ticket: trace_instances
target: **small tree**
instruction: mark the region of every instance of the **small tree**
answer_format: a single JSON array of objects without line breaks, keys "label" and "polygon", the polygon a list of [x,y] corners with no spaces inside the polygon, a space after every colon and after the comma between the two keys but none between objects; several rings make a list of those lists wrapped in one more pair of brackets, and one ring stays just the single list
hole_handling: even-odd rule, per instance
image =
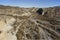
[{"label": "small tree", "polygon": [[37,13],[40,15],[42,15],[43,9],[41,8],[37,10]]}]

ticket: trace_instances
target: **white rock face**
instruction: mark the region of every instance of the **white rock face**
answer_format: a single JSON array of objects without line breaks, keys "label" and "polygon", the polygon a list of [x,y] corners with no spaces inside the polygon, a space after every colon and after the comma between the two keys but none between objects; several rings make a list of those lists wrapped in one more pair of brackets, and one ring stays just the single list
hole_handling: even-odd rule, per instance
[{"label": "white rock face", "polygon": [[9,23],[5,24],[2,28],[1,26],[0,32],[1,30],[0,36],[0,40],[17,40],[17,39],[16,35],[11,33],[12,31],[13,33],[12,29],[13,31],[13,27],[12,25],[11,27],[12,23],[13,25],[16,20],[13,18],[12,18],[7,22]]},{"label": "white rock face", "polygon": [[44,15],[44,12],[41,14]]}]

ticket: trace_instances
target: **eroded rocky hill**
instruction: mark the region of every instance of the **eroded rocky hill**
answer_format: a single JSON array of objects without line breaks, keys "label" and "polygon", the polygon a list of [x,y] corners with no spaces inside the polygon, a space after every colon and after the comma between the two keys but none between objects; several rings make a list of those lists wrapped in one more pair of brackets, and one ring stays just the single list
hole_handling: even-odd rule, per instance
[{"label": "eroded rocky hill", "polygon": [[56,7],[44,8],[34,8],[36,7],[30,8],[21,8],[17,7],[3,6],[1,4],[0,9],[0,40],[60,40],[60,7]]}]

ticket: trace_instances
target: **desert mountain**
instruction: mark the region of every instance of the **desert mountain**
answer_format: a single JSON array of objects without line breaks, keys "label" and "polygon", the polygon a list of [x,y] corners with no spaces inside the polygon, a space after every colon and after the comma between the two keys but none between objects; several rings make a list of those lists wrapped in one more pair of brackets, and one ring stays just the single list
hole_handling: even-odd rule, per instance
[{"label": "desert mountain", "polygon": [[0,40],[60,40],[60,6],[45,8],[34,8],[36,7],[28,8],[24,8],[16,7],[6,6],[0,5]]}]

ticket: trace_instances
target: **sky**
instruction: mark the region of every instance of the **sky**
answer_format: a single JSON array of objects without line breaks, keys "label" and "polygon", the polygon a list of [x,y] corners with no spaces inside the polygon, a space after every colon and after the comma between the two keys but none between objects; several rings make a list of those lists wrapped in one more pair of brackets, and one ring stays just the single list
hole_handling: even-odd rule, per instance
[{"label": "sky", "polygon": [[47,7],[60,6],[60,0],[0,0],[0,5],[6,5],[13,6],[26,7],[39,7],[40,8]]}]

